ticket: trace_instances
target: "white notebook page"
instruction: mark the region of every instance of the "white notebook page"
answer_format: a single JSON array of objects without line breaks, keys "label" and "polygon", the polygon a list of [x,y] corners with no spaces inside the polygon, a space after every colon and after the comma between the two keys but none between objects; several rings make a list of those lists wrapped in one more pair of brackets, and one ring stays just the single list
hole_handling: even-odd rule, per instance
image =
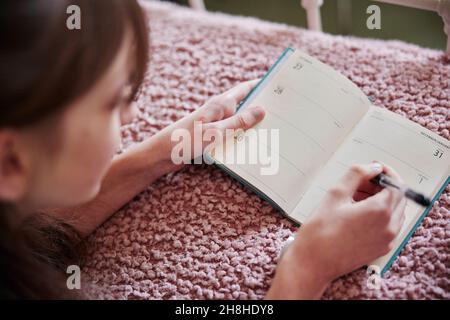
[{"label": "white notebook page", "polygon": [[[247,148],[253,139],[258,139],[257,135],[247,132],[244,139],[240,142],[227,143],[222,151],[219,147],[213,154],[216,161],[223,164],[269,197],[287,213],[291,213],[307,189],[314,176],[319,172],[351,130],[360,120],[368,110],[370,103],[364,95],[352,82],[329,67],[297,50],[290,55],[275,74],[262,85],[258,94],[244,104],[243,108],[259,105],[266,109],[266,118],[253,129],[279,129],[279,172],[274,175],[261,175],[260,166],[256,164],[235,164],[225,163],[227,153],[232,154],[235,147],[234,155],[238,152],[238,148]],[[270,144],[266,147],[269,155]]]}]

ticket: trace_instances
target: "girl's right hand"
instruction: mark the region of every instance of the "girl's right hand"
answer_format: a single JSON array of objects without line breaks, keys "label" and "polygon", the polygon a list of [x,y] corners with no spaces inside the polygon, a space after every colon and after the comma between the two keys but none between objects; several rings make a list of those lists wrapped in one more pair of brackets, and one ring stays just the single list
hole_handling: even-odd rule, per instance
[{"label": "girl's right hand", "polygon": [[383,189],[372,184],[369,180],[382,172],[402,183],[401,178],[392,169],[377,162],[367,165],[355,165],[344,175],[336,186],[330,189],[321,204],[299,230],[294,242],[289,247],[281,259],[272,285],[267,298],[319,298],[329,283],[334,279],[350,272],[369,263],[375,259],[388,253],[392,248],[392,244],[400,230],[405,219],[404,210],[406,201],[401,193],[394,189],[388,187]]}]

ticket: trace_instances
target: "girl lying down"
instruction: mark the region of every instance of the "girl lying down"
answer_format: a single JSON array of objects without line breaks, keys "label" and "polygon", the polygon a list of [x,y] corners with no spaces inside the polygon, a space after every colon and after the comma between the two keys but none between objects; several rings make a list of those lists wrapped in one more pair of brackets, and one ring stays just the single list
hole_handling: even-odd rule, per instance
[{"label": "girl lying down", "polygon": [[[108,0],[49,1],[43,0],[16,1],[4,0],[2,4],[1,25],[3,44],[0,63],[2,82],[0,94],[1,105],[0,112],[0,285],[2,298],[60,298],[83,297],[66,287],[66,267],[78,259],[79,243],[115,212],[159,177],[182,168],[171,161],[171,131],[181,127],[192,132],[195,121],[202,121],[203,127],[223,132],[227,129],[249,129],[264,118],[264,106],[235,113],[236,106],[255,85],[256,81],[242,83],[228,91],[212,98],[194,112],[119,155],[115,155],[120,139],[120,126],[129,122],[134,114],[133,100],[144,77],[149,49],[147,23],[136,1]],[[396,179],[401,180],[393,170],[379,163],[354,165],[336,186],[330,190],[309,221],[302,226],[296,239],[279,261],[267,298],[295,299],[319,298],[332,280],[362,266],[389,251],[404,218],[404,201],[400,194],[389,188],[381,190],[371,186],[369,180],[383,171]],[[71,4],[79,5],[82,13],[82,26],[80,30],[66,29],[67,7]],[[202,155],[193,153],[192,158]]]}]

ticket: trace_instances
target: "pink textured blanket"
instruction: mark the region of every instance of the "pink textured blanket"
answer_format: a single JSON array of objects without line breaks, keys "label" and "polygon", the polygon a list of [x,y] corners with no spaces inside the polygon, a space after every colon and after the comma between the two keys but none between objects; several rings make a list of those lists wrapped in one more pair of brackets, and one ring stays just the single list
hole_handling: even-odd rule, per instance
[{"label": "pink textured blanket", "polygon": [[[282,218],[272,207],[219,170],[209,165],[192,165],[175,174],[162,177],[117,213],[91,236],[83,274],[84,283],[92,282],[87,291],[91,297],[117,299],[258,299],[264,296],[272,280],[278,255],[284,242],[295,230],[291,222]],[[199,13],[167,3],[151,2],[144,5],[150,19],[152,48],[150,68],[138,103],[143,114],[133,123],[123,128],[123,148],[146,138],[197,108],[210,96],[222,92],[242,81],[261,77],[287,46],[299,48],[337,69],[352,80],[367,94],[376,98],[375,104],[386,107],[419,123],[448,139],[450,126],[450,57],[442,52],[426,49],[396,41],[380,41],[333,36],[278,24],[264,22],[256,19],[209,13]],[[450,298],[450,189],[448,187],[384,278],[381,290],[370,290],[366,285],[367,277],[363,269],[337,280],[328,287],[324,299],[355,298]]]}]

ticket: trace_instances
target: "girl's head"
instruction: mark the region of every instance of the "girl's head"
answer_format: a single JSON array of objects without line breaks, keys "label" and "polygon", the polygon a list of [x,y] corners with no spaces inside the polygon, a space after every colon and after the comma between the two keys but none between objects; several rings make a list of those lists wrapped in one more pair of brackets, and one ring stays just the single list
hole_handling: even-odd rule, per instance
[{"label": "girl's head", "polygon": [[[47,265],[65,266],[75,257],[72,245],[78,235],[70,226],[49,216],[33,215],[18,227],[11,220],[18,216],[18,212],[31,213],[39,208],[71,206],[87,201],[95,195],[120,140],[119,126],[129,120],[132,111],[131,104],[144,75],[148,53],[148,32],[143,14],[135,0],[29,0],[25,1],[2,0],[0,12],[0,138],[0,297],[56,298],[70,295],[61,276]],[[77,5],[81,11],[81,29],[69,30],[65,22],[71,15],[66,12],[69,5]]]},{"label": "girl's head", "polygon": [[[0,89],[0,201],[16,205],[19,209],[27,211],[45,207],[71,206],[88,200],[96,194],[112,157],[117,150],[120,137],[119,126],[128,121],[132,112],[132,100],[144,75],[148,52],[148,33],[145,20],[139,6],[135,1],[113,0],[61,0],[57,1],[39,0],[22,1],[3,0],[0,15],[2,45],[0,51],[0,75],[2,82]],[[66,22],[72,13],[65,12],[70,5],[78,5],[81,15],[81,29],[68,30]]]}]

